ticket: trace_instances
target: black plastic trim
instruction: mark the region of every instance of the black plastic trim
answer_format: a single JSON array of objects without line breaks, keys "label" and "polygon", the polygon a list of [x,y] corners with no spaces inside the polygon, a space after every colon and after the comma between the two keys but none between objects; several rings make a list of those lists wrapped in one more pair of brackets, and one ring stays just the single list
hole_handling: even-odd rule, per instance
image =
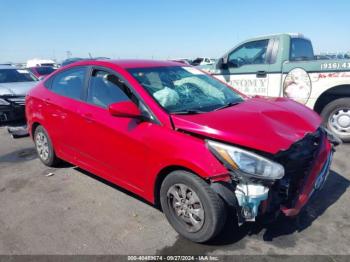
[{"label": "black plastic trim", "polygon": [[218,181],[220,182],[214,182],[210,184],[210,187],[227,203],[230,207],[234,207],[237,208],[238,206],[238,204],[235,193],[235,189],[234,185],[226,182]]}]

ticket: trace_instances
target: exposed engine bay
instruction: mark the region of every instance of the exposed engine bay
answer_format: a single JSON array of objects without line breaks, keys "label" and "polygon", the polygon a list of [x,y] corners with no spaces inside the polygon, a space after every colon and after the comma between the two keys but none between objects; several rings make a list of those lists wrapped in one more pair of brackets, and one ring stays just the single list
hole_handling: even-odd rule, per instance
[{"label": "exposed engine bay", "polygon": [[[258,216],[263,215],[270,215],[274,217],[282,211],[287,215],[296,215],[297,213],[284,212],[283,209],[288,210],[292,210],[298,203],[300,196],[305,188],[309,185],[314,171],[314,166],[320,161],[318,158],[325,145],[324,145],[327,138],[336,146],[338,141],[332,141],[329,137],[327,133],[323,128],[319,128],[316,132],[307,135],[301,140],[293,144],[288,150],[282,151],[274,155],[264,155],[283,166],[285,171],[283,178],[270,181],[253,178],[248,178],[241,174],[235,172],[231,172],[232,184],[224,189],[222,185],[218,186],[213,183],[213,189],[227,201],[229,197],[236,199],[230,203],[236,208],[239,222],[242,223],[251,221],[255,221]],[[317,178],[312,181],[312,189],[307,196],[309,198],[317,190],[321,189],[327,178],[334,150],[332,148],[331,152],[327,157],[317,175]],[[229,190],[234,193],[230,197]]]}]

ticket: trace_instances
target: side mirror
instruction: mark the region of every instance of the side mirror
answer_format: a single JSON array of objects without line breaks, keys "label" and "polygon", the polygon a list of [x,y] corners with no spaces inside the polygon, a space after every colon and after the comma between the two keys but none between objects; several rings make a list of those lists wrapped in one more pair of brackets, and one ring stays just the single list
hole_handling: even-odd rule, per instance
[{"label": "side mirror", "polygon": [[137,118],[141,117],[141,112],[139,109],[133,102],[129,101],[124,101],[126,102],[120,102],[114,103],[109,105],[108,109],[109,113],[113,116],[120,117],[133,118]]},{"label": "side mirror", "polygon": [[47,76],[41,76],[37,79],[40,81],[44,80],[46,77]]},{"label": "side mirror", "polygon": [[221,69],[226,70],[228,69],[228,66],[227,57],[223,57],[219,59],[218,58],[217,65],[217,69]]}]

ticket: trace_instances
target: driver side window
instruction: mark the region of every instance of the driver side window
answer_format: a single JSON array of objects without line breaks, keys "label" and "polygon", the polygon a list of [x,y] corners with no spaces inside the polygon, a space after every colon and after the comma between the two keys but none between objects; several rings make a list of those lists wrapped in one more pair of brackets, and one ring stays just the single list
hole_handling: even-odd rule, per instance
[{"label": "driver side window", "polygon": [[87,102],[101,107],[106,108],[113,103],[125,101],[129,101],[131,94],[129,90],[123,82],[118,78],[114,75],[102,70],[94,70],[92,73],[89,86],[87,98]]},{"label": "driver side window", "polygon": [[268,62],[267,61],[266,57],[269,40],[258,40],[260,41],[255,41],[246,43],[242,45],[233,51],[228,57],[228,66],[232,68],[233,67],[239,67],[245,65],[261,64],[265,64]]}]

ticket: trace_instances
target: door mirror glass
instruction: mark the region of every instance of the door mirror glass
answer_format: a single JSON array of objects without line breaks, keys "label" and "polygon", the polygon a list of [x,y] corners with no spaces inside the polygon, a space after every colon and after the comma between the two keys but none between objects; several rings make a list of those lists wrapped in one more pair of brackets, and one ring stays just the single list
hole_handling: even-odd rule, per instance
[{"label": "door mirror glass", "polygon": [[139,109],[133,102],[129,101],[125,101],[123,102],[119,102],[110,104],[108,107],[108,109],[111,115],[118,117],[134,118],[138,118],[141,117],[141,112]]}]

